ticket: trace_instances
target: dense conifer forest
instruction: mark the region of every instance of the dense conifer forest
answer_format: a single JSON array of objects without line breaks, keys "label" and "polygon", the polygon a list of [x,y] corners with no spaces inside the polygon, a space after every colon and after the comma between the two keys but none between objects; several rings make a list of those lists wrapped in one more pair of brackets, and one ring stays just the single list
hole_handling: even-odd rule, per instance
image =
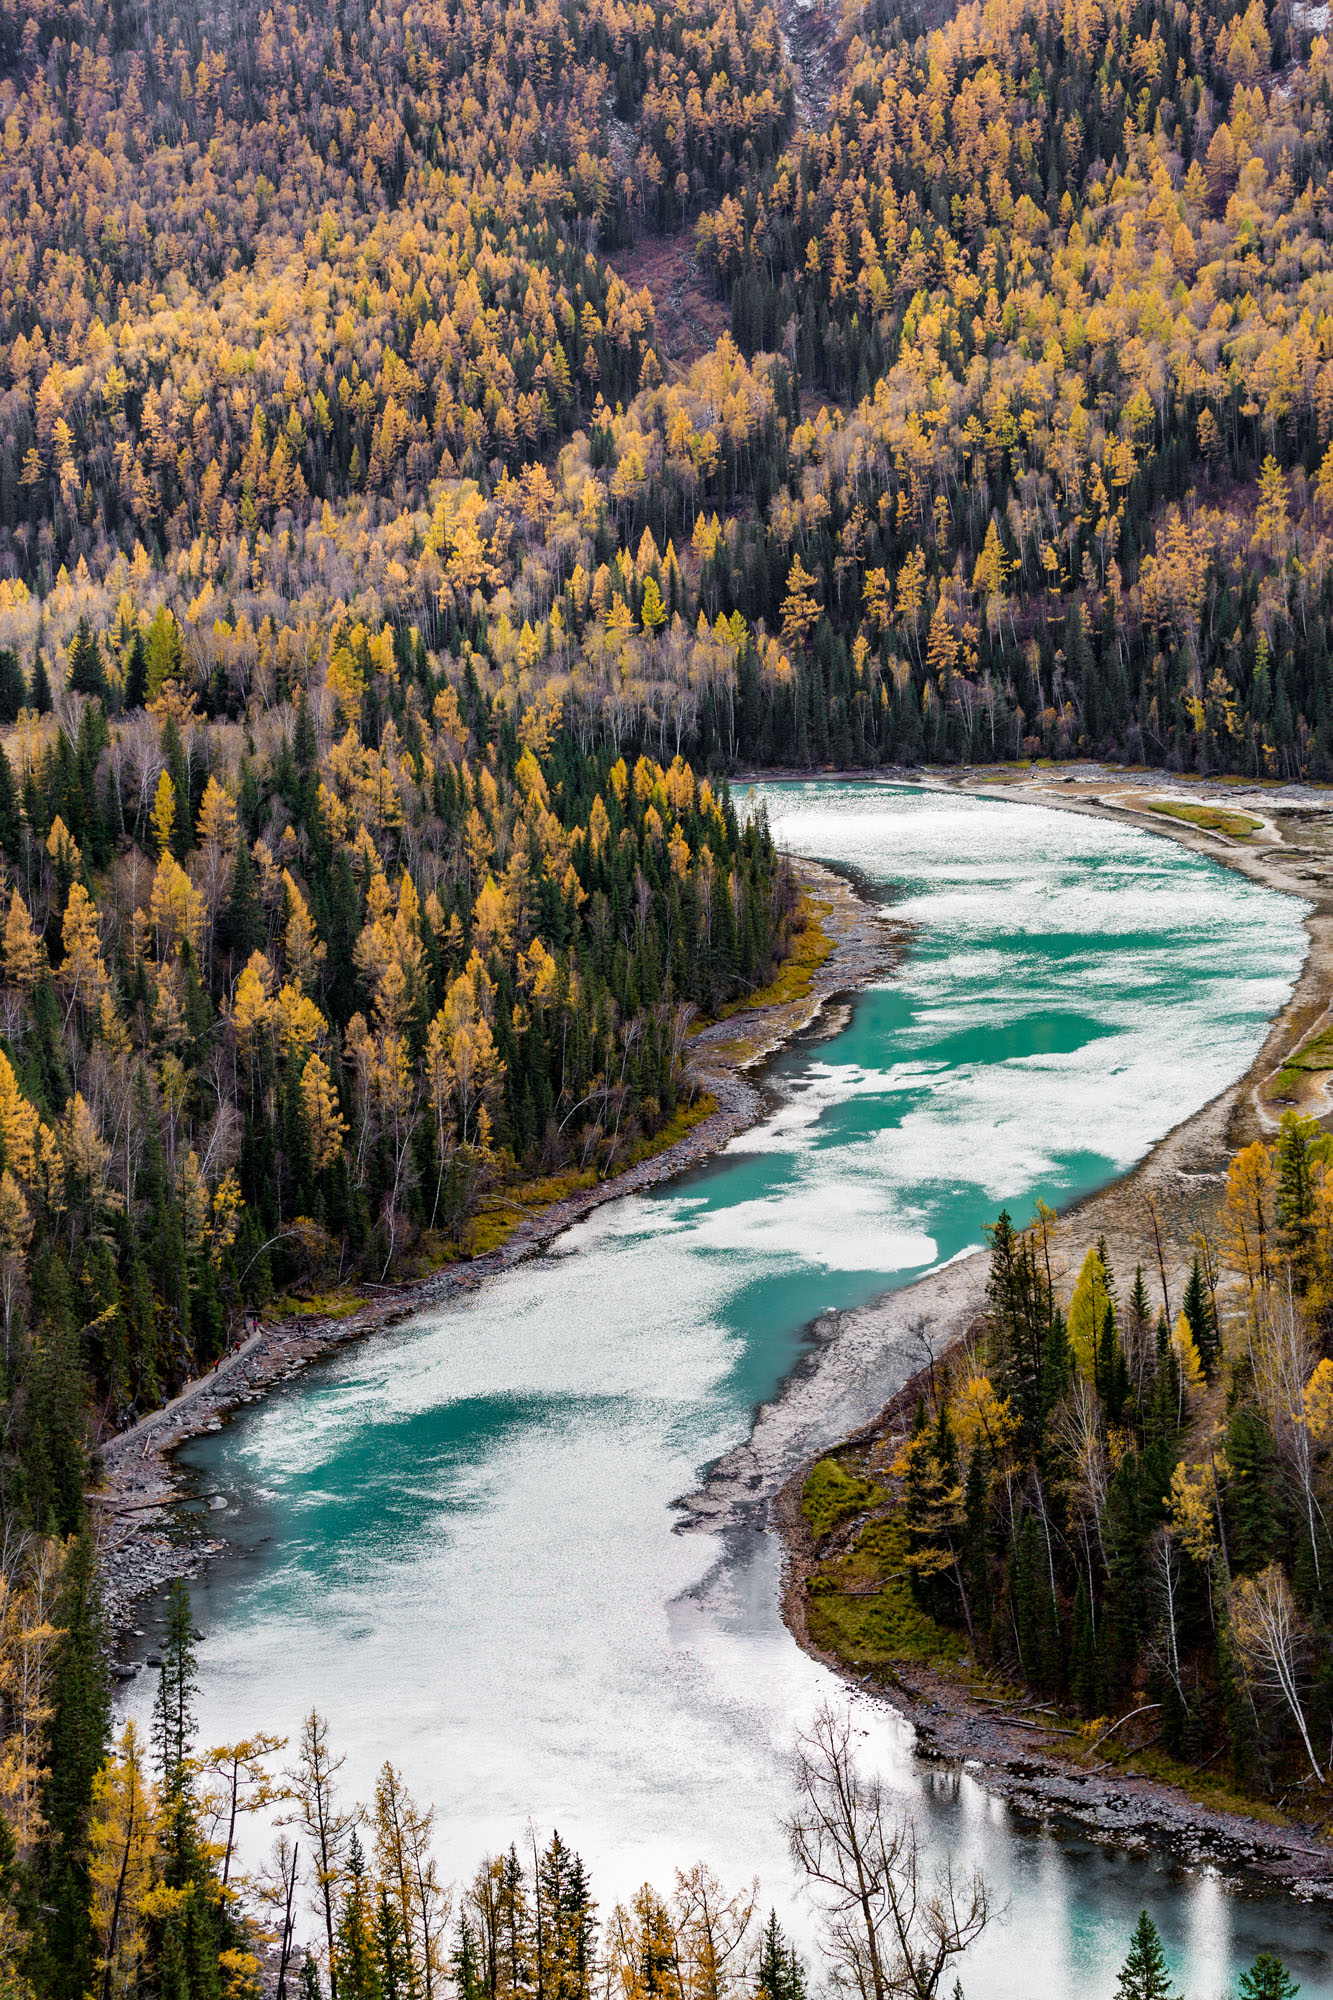
[{"label": "dense conifer forest", "polygon": [[[1085,1740],[1096,1748],[1114,1723],[1138,1717],[1121,1746],[1153,1750],[1162,1775],[1186,1783],[1206,1767],[1245,1794],[1295,1802],[1316,1823],[1324,1814],[1333,1710],[1333,1389],[1329,1310],[1333,1295],[1333,1198],[1329,1140],[1313,1121],[1287,1111],[1276,1141],[1251,1143],[1231,1162],[1217,1243],[1200,1236],[1183,1292],[1173,1300],[1157,1272],[1116,1273],[1105,1241],[1089,1250],[1063,1308],[1051,1278],[1050,1211],[1021,1233],[1004,1212],[993,1229],[985,1329],[933,1376],[903,1432],[866,1452],[821,1461],[807,1480],[802,1506],[823,1557],[812,1575],[811,1631],[851,1663],[929,1660],[955,1671],[960,1661],[1085,1721]],[[1225,1267],[1241,1282],[1219,1293]]]}]

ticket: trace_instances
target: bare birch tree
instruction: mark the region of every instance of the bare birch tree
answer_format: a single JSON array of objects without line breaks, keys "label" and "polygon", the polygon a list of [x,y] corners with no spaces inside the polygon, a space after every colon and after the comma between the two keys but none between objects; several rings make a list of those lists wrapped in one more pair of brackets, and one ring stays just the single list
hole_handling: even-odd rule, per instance
[{"label": "bare birch tree", "polygon": [[256,1879],[255,1888],[260,1903],[273,1914],[271,1920],[278,1949],[276,2000],[285,2000],[288,1974],[293,1954],[296,1912],[295,1903],[299,1877],[299,1844],[290,1841],[283,1831],[277,1837],[269,1864]]},{"label": "bare birch tree", "polygon": [[910,1816],[895,1805],[878,1777],[863,1775],[852,1756],[850,1721],[827,1706],[821,1707],[809,1732],[799,1739],[794,1765],[798,1804],[787,1825],[790,1850],[822,1907],[824,1940],[838,1986],[864,2000],[935,2000],[947,1967],[977,1939],[996,1913],[991,1892],[979,1869],[962,1878],[949,1858],[924,1878],[916,1833]]},{"label": "bare birch tree", "polygon": [[1289,1709],[1298,1729],[1317,1782],[1323,1783],[1324,1775],[1313,1750],[1300,1693],[1309,1638],[1284,1570],[1274,1562],[1253,1578],[1242,1578],[1233,1589],[1230,1607],[1232,1631],[1238,1653],[1254,1686],[1279,1697]]},{"label": "bare birch tree", "polygon": [[1325,1521],[1319,1496],[1314,1445],[1306,1419],[1303,1393],[1319,1357],[1318,1348],[1295,1296],[1289,1267],[1282,1282],[1262,1294],[1251,1352],[1255,1394],[1283,1458],[1300,1490],[1317,1585],[1321,1584],[1319,1549]]}]

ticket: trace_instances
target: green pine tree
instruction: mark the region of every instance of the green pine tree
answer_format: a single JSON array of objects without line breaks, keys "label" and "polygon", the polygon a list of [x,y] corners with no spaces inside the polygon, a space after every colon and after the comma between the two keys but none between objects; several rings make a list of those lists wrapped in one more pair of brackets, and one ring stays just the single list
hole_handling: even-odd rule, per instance
[{"label": "green pine tree", "polygon": [[412,1990],[411,1968],[406,1953],[401,1916],[389,1897],[386,1886],[381,1885],[376,1915],[375,1940],[380,1986],[381,2000],[408,2000]]},{"label": "green pine tree", "polygon": [[1315,1202],[1313,1146],[1320,1136],[1316,1123],[1289,1110],[1282,1117],[1275,1151],[1276,1187],[1275,1206],[1278,1242],[1299,1277],[1305,1276],[1313,1243]]},{"label": "green pine tree", "polygon": [[10,860],[17,860],[21,853],[22,826],[19,797],[11,765],[0,747],[0,848]]},{"label": "green pine tree", "polygon": [[383,2000],[377,1932],[363,1850],[354,1829],[349,1845],[347,1857],[348,1886],[345,1891],[335,1941],[338,1992],[341,2000]]},{"label": "green pine tree", "polygon": [[1273,1954],[1261,1953],[1256,1958],[1248,1971],[1242,1974],[1239,1986],[1239,2000],[1294,2000],[1300,1989],[1298,1983],[1292,1980],[1284,1964]]},{"label": "green pine tree", "polygon": [[1120,1971],[1116,1991],[1117,2000],[1174,2000],[1159,1932],[1145,1909],[1141,1914],[1134,1932],[1129,1953]]},{"label": "green pine tree", "polygon": [[85,1518],[84,1490],[88,1479],[87,1426],[87,1382],[83,1372],[77,1337],[71,1326],[68,1287],[58,1285],[44,1298],[40,1287],[44,1269],[63,1273],[63,1258],[49,1256],[33,1265],[33,1311],[42,1321],[27,1360],[17,1423],[19,1460],[26,1511],[33,1528],[65,1537],[80,1532]]},{"label": "green pine tree", "polygon": [[188,1878],[195,1858],[193,1777],[191,1754],[196,1726],[194,1705],[197,1689],[196,1637],[188,1590],[179,1578],[170,1587],[166,1633],[153,1716],[153,1731],[161,1796],[169,1828],[168,1850],[174,1859],[168,1864],[168,1882],[175,1887]]},{"label": "green pine tree", "polygon": [[1216,1367],[1219,1349],[1218,1327],[1211,1294],[1204,1280],[1200,1257],[1195,1253],[1183,1301],[1183,1309],[1206,1373],[1211,1379]]},{"label": "green pine tree", "polygon": [[105,689],[105,680],[99,640],[90,630],[87,618],[82,616],[68,648],[68,685],[73,692],[89,696],[101,696]]},{"label": "green pine tree", "polygon": [[1044,1345],[1041,1380],[1040,1405],[1043,1424],[1065,1395],[1070,1385],[1073,1363],[1064,1316],[1056,1307],[1050,1314]]},{"label": "green pine tree", "polygon": [[263,911],[256,885],[254,868],[246,840],[243,836],[238,842],[232,874],[225,926],[226,940],[238,965],[243,965],[253,951],[263,945],[265,929]]},{"label": "green pine tree", "polygon": [[70,1547],[63,1585],[52,1623],[60,1635],[53,1652],[47,1745],[49,1769],[44,1788],[45,1831],[39,1857],[49,1954],[48,1990],[52,2000],[81,2000],[93,1983],[93,1945],[90,1915],[91,1887],[88,1864],[88,1836],[95,1778],[105,1755],[110,1723],[107,1650],[93,1538],[86,1529]]},{"label": "green pine tree", "polygon": [[2,647],[0,651],[0,723],[13,724],[26,698],[26,688],[17,651],[10,647]]},{"label": "green pine tree", "polygon": [[1091,1599],[1084,1576],[1080,1572],[1076,1591],[1071,1631],[1069,1683],[1071,1695],[1082,1713],[1088,1716],[1096,1714],[1100,1679]]},{"label": "green pine tree", "polygon": [[1042,1590],[1037,1525],[1034,1513],[1030,1509],[1025,1512],[1014,1542],[1010,1568],[1010,1588],[1020,1669],[1025,1679],[1035,1685],[1039,1681],[1041,1644]]},{"label": "green pine tree", "polygon": [[145,706],[147,691],[148,665],[142,633],[136,629],[125,664],[123,705],[128,712]]},{"label": "green pine tree", "polygon": [[28,705],[39,715],[50,714],[52,706],[52,694],[49,676],[44,655],[40,649],[35,654],[31,676]]},{"label": "green pine tree", "polygon": [[761,1937],[756,1976],[755,2000],[806,2000],[806,1986],[804,1969],[794,1948],[787,1941],[773,1909],[770,1914]]},{"label": "green pine tree", "polygon": [[487,2000],[487,1987],[475,1928],[465,1913],[460,1919],[457,1942],[452,1959],[452,1966],[457,2000]]},{"label": "green pine tree", "polygon": [[1261,1412],[1248,1402],[1240,1402],[1233,1411],[1227,1429],[1226,1456],[1231,1471],[1226,1490],[1226,1514],[1228,1549],[1234,1568],[1242,1573],[1261,1570],[1277,1551],[1280,1535],[1275,1496],[1279,1490],[1279,1460],[1271,1431]]}]

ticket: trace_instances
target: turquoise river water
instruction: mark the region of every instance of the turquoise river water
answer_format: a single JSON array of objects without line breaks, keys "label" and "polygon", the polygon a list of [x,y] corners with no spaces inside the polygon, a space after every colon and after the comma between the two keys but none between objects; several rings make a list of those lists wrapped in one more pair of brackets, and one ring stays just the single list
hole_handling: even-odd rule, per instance
[{"label": "turquoise river water", "polygon": [[[779,1390],[821,1312],[855,1306],[975,1246],[1002,1203],[1026,1219],[1037,1196],[1064,1203],[1117,1175],[1245,1068],[1300,969],[1301,909],[1162,838],[1018,801],[982,802],[922,787],[825,782],[765,786],[774,832],[793,851],[852,867],[914,930],[897,976],[857,996],[844,1026],[771,1064],[772,1111],[709,1166],[645,1196],[622,1198],[504,1277],[322,1363],[181,1454],[231,1551],[193,1586],[202,1643],[200,1717],[206,1742],[296,1726],[312,1702],[329,1717],[349,1790],[366,1797],[385,1756],[438,1808],[440,1858],[455,1878],[525,1829],[558,1827],[589,1862],[602,1907],[700,1857],[737,1885],[754,1877],[806,1940],[813,1920],[792,1879],[781,1831],[793,1734],[836,1683],[792,1643],[777,1615],[777,1556],[769,1536],[675,1534],[671,1506]],[[912,1805],[929,1850],[981,1861],[1009,1912],[962,1968],[969,2000],[1099,2000],[1110,1994],[1137,1909],[1152,1909],[1188,2000],[1224,1995],[1260,1947],[1282,1952],[1311,2000],[1333,2000],[1333,1914],[1019,1820],[968,1775],[917,1763],[905,1723],[858,1700],[864,1749]],[[147,1713],[151,1675],[141,1675],[126,1707]]]}]

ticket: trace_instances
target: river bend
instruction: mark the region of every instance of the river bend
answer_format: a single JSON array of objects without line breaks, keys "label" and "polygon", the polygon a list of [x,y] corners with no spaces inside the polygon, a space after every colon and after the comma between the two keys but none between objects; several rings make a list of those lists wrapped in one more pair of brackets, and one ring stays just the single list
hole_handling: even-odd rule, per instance
[{"label": "river bend", "polygon": [[[819,1314],[855,1306],[975,1246],[1002,1203],[1025,1220],[1037,1197],[1063,1204],[1130,1168],[1167,1131],[1244,1071],[1296,979],[1305,949],[1299,906],[1170,842],[1108,821],[898,784],[773,783],[761,793],[783,845],[855,871],[912,929],[907,961],[890,981],[859,994],[836,1033],[787,1051],[768,1068],[773,1110],[711,1165],[654,1192],[610,1203],[547,1250],[457,1302],[338,1353],[181,1453],[232,1550],[193,1586],[202,1644],[200,1712],[206,1742],[295,1726],[312,1701],[327,1715],[361,1797],[386,1755],[439,1807],[441,1860],[458,1877],[533,1821],[581,1848],[605,1906],[648,1876],[668,1887],[673,1867],[701,1857],[797,1916],[780,1830],[792,1733],[833,1681],[795,1647],[777,1617],[775,1549],[767,1536],[674,1534],[671,1507],[779,1389]],[[1238,1896],[1207,1875],[1023,1828],[972,1780],[916,1764],[905,1725],[862,1704],[865,1747],[917,1804],[929,1840],[981,1857],[1011,1911],[964,1970],[970,2000],[1102,2000],[1140,1904],[1152,1907],[1190,2000],[1214,2000],[1261,1946],[1284,1952],[1310,2000],[1333,2000],[1333,1932],[1324,1918],[1289,1900]],[[145,1714],[152,1695],[144,1674],[126,1699]]]}]

